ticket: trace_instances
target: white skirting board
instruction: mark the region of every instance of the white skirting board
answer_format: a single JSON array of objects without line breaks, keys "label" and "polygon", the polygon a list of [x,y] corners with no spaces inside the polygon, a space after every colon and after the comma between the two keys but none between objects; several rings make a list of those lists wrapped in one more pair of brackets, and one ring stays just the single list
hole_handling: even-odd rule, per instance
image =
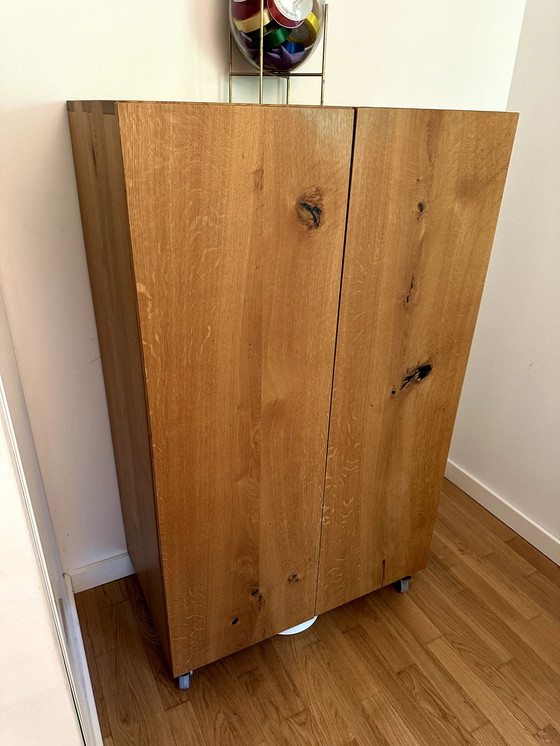
[{"label": "white skirting board", "polygon": [[479,481],[472,475],[453,462],[448,460],[445,474],[447,478],[530,543],[554,562],[560,565],[560,538],[554,535],[504,498]]},{"label": "white skirting board", "polygon": [[74,593],[78,593],[103,584],[134,574],[135,571],[128,553],[123,553],[74,570],[70,570],[66,573],[71,577]]}]

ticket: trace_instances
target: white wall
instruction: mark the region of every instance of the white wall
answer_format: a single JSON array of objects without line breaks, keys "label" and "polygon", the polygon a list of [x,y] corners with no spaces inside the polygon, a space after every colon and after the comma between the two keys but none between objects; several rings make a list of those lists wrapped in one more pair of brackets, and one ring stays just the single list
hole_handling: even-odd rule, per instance
[{"label": "white wall", "polygon": [[19,454],[27,483],[34,515],[42,541],[42,550],[44,554],[50,582],[55,598],[64,599],[64,586],[58,550],[54,534],[49,508],[46,498],[25,400],[13,348],[13,343],[10,333],[2,294],[0,291],[0,375],[15,437],[17,441]]},{"label": "white wall", "polygon": [[69,685],[39,565],[23,499],[21,481],[13,459],[13,444],[8,432],[9,422],[0,376],[0,609],[0,672],[0,743],[12,746],[78,746],[83,744]]},{"label": "white wall", "polygon": [[[142,0],[53,0],[47,3],[4,0],[0,35],[3,112],[2,159],[0,172],[4,181],[3,248],[0,258],[0,277],[47,496],[64,569],[71,570],[125,552],[125,548],[94,319],[88,283],[64,101],[68,99],[123,98],[186,100],[225,100],[227,60],[226,4],[221,0],[171,0],[159,4]],[[332,0],[326,102],[333,104],[491,109],[505,109],[525,0],[471,0],[468,6],[458,0]],[[294,84],[294,101],[317,102],[319,91]],[[235,100],[248,99],[247,82],[235,84]],[[275,80],[267,88],[267,100],[279,100]]]},{"label": "white wall", "polygon": [[[560,562],[560,387],[557,382],[560,365],[560,9],[558,0],[529,0],[507,108],[520,112],[519,124],[492,257],[450,455],[463,475],[464,488],[477,490],[481,499],[508,519],[508,503],[543,528],[540,548]],[[532,526],[530,538],[538,542],[538,526]],[[522,516],[517,516],[516,528],[522,531]],[[469,484],[469,473],[482,485]],[[449,475],[461,480],[461,474],[455,471]],[[500,506],[500,497],[507,503]]]}]

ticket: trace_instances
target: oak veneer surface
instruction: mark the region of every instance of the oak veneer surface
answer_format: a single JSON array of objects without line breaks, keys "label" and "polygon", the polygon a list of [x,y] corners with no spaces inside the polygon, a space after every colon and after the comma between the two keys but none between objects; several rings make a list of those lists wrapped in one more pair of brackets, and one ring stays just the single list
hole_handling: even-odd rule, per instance
[{"label": "oak veneer surface", "polygon": [[354,120],[354,110],[135,103],[117,103],[152,441],[160,541],[173,670],[176,676],[310,618],[314,613],[328,423]]},{"label": "oak veneer surface", "polygon": [[[83,219],[129,549],[175,675],[237,650],[422,567],[426,561],[441,480],[507,168],[516,116],[500,113],[269,107],[199,104],[84,102],[69,105]],[[345,223],[347,228],[325,491],[325,466]],[[347,204],[352,153],[354,158],[349,213]]]},{"label": "oak veneer surface", "polygon": [[128,548],[163,646],[169,651],[159,552],[152,476],[150,443],[146,410],[140,340],[136,310],[136,292],[131,259],[129,225],[118,127],[114,107],[100,102],[68,102],[68,112],[90,281],[94,303],[120,494]]},{"label": "oak veneer surface", "polygon": [[443,473],[491,248],[518,115],[487,112],[358,109],[334,381],[321,550],[317,608],[318,614],[421,569],[426,565]]},{"label": "oak veneer surface", "polygon": [[[133,577],[78,594],[76,599],[104,741],[109,746],[239,746],[300,746],[375,746],[529,745],[560,744],[560,654],[557,646],[541,638],[543,628],[557,640],[560,635],[560,568],[446,480],[440,504],[428,569],[413,577],[409,594],[398,594],[389,587],[321,615],[313,627],[297,636],[272,638],[200,669],[194,675],[190,691],[180,691],[169,675],[149,614]],[[516,621],[515,608],[533,609],[523,623]]]}]

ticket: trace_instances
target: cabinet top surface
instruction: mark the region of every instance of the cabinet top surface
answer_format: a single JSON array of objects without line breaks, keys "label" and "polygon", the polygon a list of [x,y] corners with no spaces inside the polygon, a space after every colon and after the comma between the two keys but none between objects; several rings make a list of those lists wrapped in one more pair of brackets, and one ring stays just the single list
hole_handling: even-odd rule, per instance
[{"label": "cabinet top surface", "polygon": [[[486,114],[498,114],[518,117],[518,112],[487,110],[438,109],[414,107],[378,107],[356,106],[339,106],[291,104],[266,104],[244,103],[212,102],[161,101],[127,100],[102,100],[104,114],[115,113],[117,106],[122,105],[152,106],[156,105],[164,107],[173,106],[235,107],[252,108],[257,108],[261,107],[281,109],[311,109],[336,110],[340,109],[351,110],[357,109],[366,110],[411,111],[450,111]],[[66,105],[69,111],[75,110],[77,104],[81,104],[82,111],[88,111],[93,103],[101,100],[69,100]]]}]

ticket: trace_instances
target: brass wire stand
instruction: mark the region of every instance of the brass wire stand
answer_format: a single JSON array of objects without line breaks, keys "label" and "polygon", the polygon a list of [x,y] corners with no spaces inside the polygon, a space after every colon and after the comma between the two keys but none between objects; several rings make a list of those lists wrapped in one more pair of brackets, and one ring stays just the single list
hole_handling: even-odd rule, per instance
[{"label": "brass wire stand", "polygon": [[306,78],[321,78],[320,105],[324,105],[326,74],[326,63],[328,20],[328,3],[324,7],[324,21],[322,47],[322,58],[321,73],[298,73],[264,70],[264,63],[263,45],[264,37],[264,0],[260,1],[260,29],[259,66],[259,72],[239,72],[233,71],[233,39],[230,31],[229,36],[229,103],[233,103],[233,78],[238,77],[259,77],[259,104],[263,104],[263,83],[264,77],[282,78],[286,80],[286,91],[285,104],[290,104],[290,86],[291,78],[301,77]]}]

